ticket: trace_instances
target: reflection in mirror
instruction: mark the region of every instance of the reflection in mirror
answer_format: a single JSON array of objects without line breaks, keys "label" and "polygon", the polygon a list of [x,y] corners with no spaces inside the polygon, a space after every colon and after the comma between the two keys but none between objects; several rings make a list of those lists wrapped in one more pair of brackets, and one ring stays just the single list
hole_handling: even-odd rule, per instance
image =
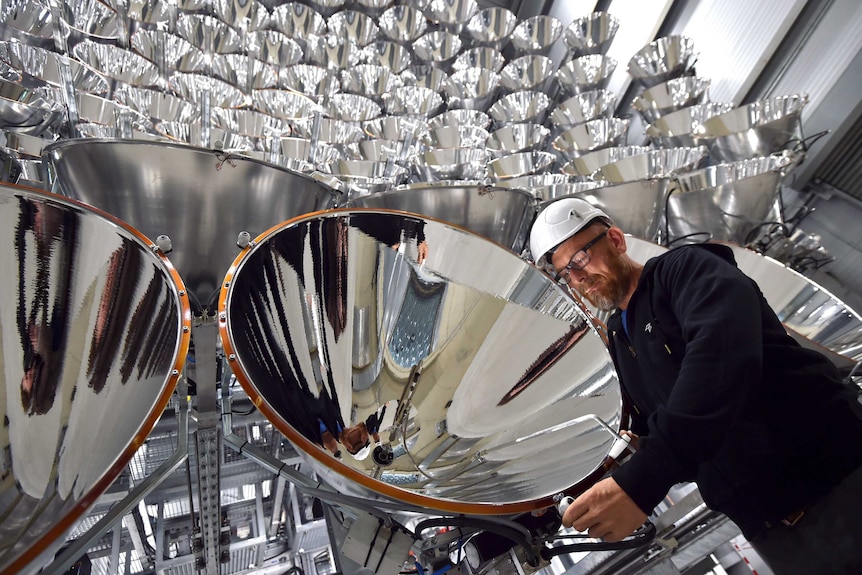
[{"label": "reflection in mirror", "polygon": [[221,292],[222,336],[238,377],[251,396],[262,401],[261,409],[331,484],[371,496],[385,496],[442,510],[503,513],[508,510],[537,508],[555,494],[601,472],[621,421],[621,399],[616,376],[603,340],[585,311],[541,272],[497,244],[447,224],[406,213],[355,209],[331,211],[295,219],[269,231],[239,257]]}]

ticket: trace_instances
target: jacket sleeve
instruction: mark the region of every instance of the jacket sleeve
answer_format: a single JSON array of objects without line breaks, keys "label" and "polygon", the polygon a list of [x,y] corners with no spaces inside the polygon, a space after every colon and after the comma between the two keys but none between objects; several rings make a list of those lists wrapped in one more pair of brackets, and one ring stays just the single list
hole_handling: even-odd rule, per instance
[{"label": "jacket sleeve", "polygon": [[722,447],[728,428],[740,414],[744,406],[757,391],[761,378],[762,356],[762,332],[759,294],[757,286],[731,263],[703,249],[681,248],[670,253],[657,265],[653,279],[668,298],[671,312],[678,322],[684,344],[683,356],[678,375],[665,405],[650,415],[648,423],[649,433],[641,442],[639,450],[614,474],[614,478],[642,510],[649,515],[673,484],[694,478],[700,464],[714,458]]}]

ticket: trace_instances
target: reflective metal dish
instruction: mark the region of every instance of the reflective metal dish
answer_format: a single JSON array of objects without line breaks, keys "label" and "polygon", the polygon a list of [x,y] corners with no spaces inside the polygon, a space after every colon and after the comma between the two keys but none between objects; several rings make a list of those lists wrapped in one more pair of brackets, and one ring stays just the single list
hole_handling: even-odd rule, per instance
[{"label": "reflective metal dish", "polygon": [[695,143],[706,145],[717,160],[729,162],[759,156],[765,156],[781,150],[795,143],[799,145],[802,139],[801,126],[801,113],[808,100],[807,94],[767,98],[707,119],[694,129]]},{"label": "reflective metal dish", "polygon": [[563,33],[563,39],[571,54],[575,57],[591,54],[605,54],[614,38],[619,26],[619,20],[606,12],[594,12],[590,15],[578,18],[571,22]]},{"label": "reflective metal dish", "polygon": [[691,39],[684,36],[673,35],[660,38],[648,44],[635,53],[628,63],[628,71],[634,80],[647,87],[653,86],[679,76],[689,75],[699,55],[695,52],[694,43]]},{"label": "reflective metal dish", "polygon": [[565,94],[571,95],[601,89],[606,89],[618,62],[612,58],[597,54],[590,54],[572,59],[561,65],[555,76],[560,87]]},{"label": "reflective metal dish", "polygon": [[279,83],[278,73],[275,67],[261,60],[238,54],[215,54],[212,59],[212,72],[214,76],[234,86],[247,93],[252,90],[278,87]]},{"label": "reflective metal dish", "polygon": [[275,30],[258,30],[248,33],[249,46],[248,51],[258,59],[281,68],[292,66],[299,63],[305,55],[299,43],[286,35]]},{"label": "reflective metal dish", "polygon": [[490,116],[485,112],[477,110],[457,109],[459,110],[450,110],[428,120],[427,125],[428,129],[433,129],[446,126],[472,126],[486,129],[490,126],[491,120]]},{"label": "reflective metal dish", "polygon": [[519,255],[526,245],[529,229],[535,217],[536,211],[535,199],[531,194],[518,190],[512,190],[504,188],[443,181],[445,182],[406,184],[390,191],[351,200],[344,207],[394,210],[413,213],[451,223],[494,241]]},{"label": "reflective metal dish", "polygon": [[383,95],[403,85],[402,79],[388,68],[381,66],[369,64],[358,64],[347,70],[341,70],[341,83],[343,91],[372,97],[381,103]]},{"label": "reflective metal dish", "polygon": [[124,138],[129,139],[151,141],[167,141],[169,140],[156,133],[152,133],[146,130],[142,130],[139,126],[133,126],[129,133],[123,134],[119,128],[113,125],[109,125],[85,122],[78,122],[76,125],[76,133],[78,137],[86,138],[107,139],[119,139]]},{"label": "reflective metal dish", "polygon": [[459,70],[452,74],[447,81],[444,89],[447,96],[448,108],[457,109],[465,108],[485,111],[497,99],[500,83],[500,75],[488,69],[476,67]]},{"label": "reflective metal dish", "polygon": [[[122,141],[70,140],[55,144],[46,149],[62,193],[112,213],[153,238],[166,233],[172,240],[171,260],[202,305],[206,305],[218,290],[224,273],[236,253],[236,237],[242,230],[255,235],[288,218],[331,206],[337,193],[309,178],[268,164],[232,156],[230,163],[224,153],[173,144]],[[159,178],[153,178],[153,166],[159,166]]]},{"label": "reflective metal dish", "polygon": [[601,167],[621,159],[635,155],[644,154],[651,149],[646,146],[614,146],[600,149],[576,156],[562,167],[562,171],[567,174],[575,176],[589,177],[597,170]]},{"label": "reflective metal dish", "polygon": [[[223,283],[227,286],[220,298],[220,330],[226,353],[234,354],[236,376],[266,417],[286,436],[320,476],[338,490],[371,499],[397,500],[413,509],[437,509],[448,513],[507,514],[552,506],[553,495],[567,489],[581,491],[604,474],[617,429],[623,424],[620,391],[610,357],[591,316],[543,273],[502,246],[450,224],[403,213],[341,210],[299,218],[270,231],[239,257]],[[396,456],[386,467],[345,452],[340,460],[320,445],[320,421],[312,415],[316,407],[351,428],[387,406],[380,437]],[[271,336],[285,343],[287,363],[252,343]],[[322,366],[323,382],[313,377]],[[291,318],[320,318],[302,323]],[[564,446],[568,457],[555,457]],[[321,342],[313,351],[308,342]]]},{"label": "reflective metal dish", "polygon": [[447,180],[468,180],[472,181],[483,180],[486,176],[486,166],[488,159],[488,153],[482,148],[438,148],[424,151],[411,157],[410,162],[414,171],[422,182],[433,182]]},{"label": "reflective metal dish", "polygon": [[197,108],[192,102],[160,91],[129,87],[114,93],[119,102],[144,115],[154,120],[188,122],[197,116]]},{"label": "reflective metal dish", "polygon": [[490,7],[481,10],[470,19],[466,26],[466,32],[474,44],[481,45],[489,45],[499,49],[507,42],[517,23],[517,16],[507,8],[499,7]]},{"label": "reflective metal dish", "polygon": [[361,11],[372,16],[379,17],[389,8],[391,7],[395,0],[355,0],[355,2]]},{"label": "reflective metal dish", "polygon": [[297,2],[289,2],[273,8],[270,19],[275,29],[296,40],[303,46],[309,36],[318,36],[324,34],[326,30],[326,21],[317,11],[303,3]]},{"label": "reflective metal dish", "polygon": [[259,138],[280,137],[289,133],[290,129],[283,120],[271,115],[245,109],[240,110],[236,109],[215,107],[211,110],[215,126],[237,134]]},{"label": "reflective metal dish", "polygon": [[328,19],[327,26],[329,32],[339,35],[344,36],[361,47],[363,47],[377,40],[379,33],[379,29],[373,18],[361,12],[354,10],[344,10],[334,14]]},{"label": "reflective metal dish", "polygon": [[347,1],[348,0],[308,0],[309,4],[313,6],[321,15],[327,18],[330,17],[343,8]]},{"label": "reflective metal dish", "polygon": [[559,134],[552,142],[552,146],[565,157],[570,160],[582,154],[603,148],[620,145],[625,142],[630,120],[617,118],[601,118],[568,128]]},{"label": "reflective metal dish", "polygon": [[555,65],[551,59],[542,55],[534,54],[520,57],[509,62],[500,73],[502,86],[511,92],[525,90],[532,90],[546,93],[554,77]]},{"label": "reflective metal dish", "polygon": [[[157,0],[127,0],[126,13],[127,17],[137,25],[141,24],[164,27],[169,27],[172,20],[176,18],[177,12],[177,8],[182,8],[183,1],[175,3],[178,5]],[[119,0],[108,0],[108,2],[113,8],[119,12],[118,8]]]},{"label": "reflective metal dish", "polygon": [[676,148],[657,149],[615,160],[597,169],[591,177],[596,180],[602,180],[612,183],[620,183],[632,181],[667,177],[693,170],[698,167],[707,156],[707,151],[705,147],[680,147]]},{"label": "reflective metal dish", "polygon": [[382,162],[393,161],[398,162],[404,157],[408,156],[411,152],[404,152],[404,142],[395,140],[370,139],[356,142],[345,146],[345,159],[354,160],[368,160],[376,162]]},{"label": "reflective metal dish", "polygon": [[205,52],[214,53],[239,53],[242,49],[242,44],[240,34],[230,26],[212,16],[199,14],[182,14],[177,17],[176,30],[177,34],[192,44]]},{"label": "reflective metal dish", "polygon": [[47,48],[52,47],[53,43],[54,23],[52,14],[48,4],[42,0],[0,0],[0,36],[9,39],[17,39],[22,42]]},{"label": "reflective metal dish", "polygon": [[251,31],[267,29],[270,24],[269,11],[265,5],[257,0],[211,0],[213,13],[223,22],[240,30]]},{"label": "reflective metal dish", "polygon": [[64,2],[68,8],[65,13],[69,20],[64,23],[72,30],[85,36],[103,41],[114,41],[127,40],[127,38],[121,38],[121,34],[127,33],[119,24],[119,19],[117,11],[107,4],[99,0],[75,0],[71,2]]},{"label": "reflective metal dish", "polygon": [[546,151],[532,151],[520,152],[499,157],[490,161],[487,168],[489,176],[496,181],[544,172],[554,165],[555,155]]},{"label": "reflective metal dish", "polygon": [[301,120],[310,118],[321,109],[308,97],[298,93],[279,89],[254,90],[252,101],[255,108],[263,112],[283,119],[294,120]]},{"label": "reflective metal dish", "polygon": [[362,140],[364,136],[362,129],[357,123],[316,116],[315,117],[290,122],[295,135],[305,138],[316,139],[321,142],[337,144],[348,144]]},{"label": "reflective metal dish", "polygon": [[510,42],[518,53],[528,53],[547,54],[552,46],[561,36],[563,29],[563,24],[559,19],[548,15],[537,15],[518,22],[511,35]]},{"label": "reflective metal dish", "polygon": [[400,73],[400,77],[405,85],[422,87],[427,88],[439,93],[443,92],[448,78],[446,72],[435,66],[426,64],[424,65],[412,66]]},{"label": "reflective metal dish", "polygon": [[[310,163],[316,166],[322,166],[329,163],[342,160],[342,154],[338,148],[330,144],[319,142],[313,145],[310,139],[291,137],[283,137],[276,140],[278,147],[277,149],[281,156]],[[264,141],[264,151],[269,151],[268,146],[269,141]]]},{"label": "reflective metal dish", "polygon": [[521,123],[505,126],[493,132],[485,141],[486,148],[496,157],[519,152],[544,149],[547,143],[550,133],[549,129],[539,124],[527,123]]},{"label": "reflective metal dish", "polygon": [[58,129],[65,117],[65,108],[59,103],[60,97],[54,88],[47,86],[31,90],[23,87],[16,83],[0,80],[0,129],[36,136],[50,134]]},{"label": "reflective metal dish", "polygon": [[479,8],[478,4],[476,0],[430,0],[427,5],[423,10],[425,15],[430,21],[443,29],[456,33],[460,33],[465,24],[476,14]]},{"label": "reflective metal dish", "polygon": [[656,238],[661,225],[668,191],[671,185],[671,181],[668,177],[648,180],[640,180],[582,190],[573,195],[585,200],[606,212],[619,227],[634,236],[652,241]]},{"label": "reflective metal dish", "polygon": [[[154,125],[154,130],[163,137],[162,143],[183,144],[210,150],[214,153],[223,153],[225,158],[232,157],[236,154],[246,154],[258,149],[258,139],[254,137],[235,133],[223,128],[211,127],[205,131],[199,122],[182,123],[178,122],[160,122]],[[207,137],[209,142],[204,142]]]},{"label": "reflective metal dish", "polygon": [[335,70],[328,68],[307,64],[297,64],[280,70],[279,80],[282,87],[301,93],[319,102],[325,98],[339,91],[341,87]]},{"label": "reflective metal dish", "polygon": [[659,117],[687,107],[702,103],[707,99],[707,91],[711,81],[707,79],[689,76],[675,78],[648,88],[632,100],[632,107],[639,112],[647,124],[655,122]]},{"label": "reflective metal dish", "polygon": [[545,93],[530,91],[518,91],[505,96],[492,105],[488,112],[493,119],[501,126],[513,123],[542,123],[544,120],[551,103],[550,99]]},{"label": "reflective metal dish", "polygon": [[458,55],[452,65],[452,69],[456,71],[477,67],[486,69],[494,72],[498,72],[502,69],[506,62],[505,58],[500,51],[488,46],[480,46],[464,51]]},{"label": "reflective metal dish", "polygon": [[104,95],[108,90],[108,81],[100,74],[77,61],[44,49],[16,42],[0,41],[0,61],[9,66],[25,77],[34,78],[39,81],[44,82],[56,87],[63,87],[61,68],[67,65],[71,72],[72,81],[76,91]]},{"label": "reflective metal dish", "polygon": [[136,127],[141,131],[146,131],[150,124],[149,119],[142,113],[136,111],[113,100],[109,100],[92,94],[78,93],[75,97],[79,121],[107,126],[116,127],[120,123],[121,115],[127,116],[132,128]]},{"label": "reflective metal dish", "polygon": [[646,133],[654,144],[664,147],[685,146],[694,146],[694,130],[707,119],[728,112],[734,108],[733,104],[716,102],[705,102],[705,103],[687,107],[661,116],[646,128]]},{"label": "reflective metal dish", "polygon": [[141,28],[134,33],[131,38],[131,46],[134,51],[151,62],[159,69],[163,66],[166,72],[178,71],[183,72],[195,72],[208,73],[210,60],[202,51],[183,38],[160,29],[147,29]]},{"label": "reflective metal dish", "polygon": [[136,87],[152,87],[161,85],[159,72],[155,65],[136,53],[107,44],[102,44],[86,40],[74,46],[72,50],[74,57],[97,72],[105,76]]},{"label": "reflective metal dish", "polygon": [[426,130],[421,134],[420,139],[422,145],[429,149],[442,148],[473,147],[483,146],[488,136],[488,131],[474,126],[464,125],[462,126],[445,126]]},{"label": "reflective metal dish", "polygon": [[414,42],[412,46],[415,54],[421,59],[428,62],[435,62],[440,63],[448,61],[455,57],[460,52],[462,45],[462,40],[455,34],[441,30],[430,32],[425,34]]},{"label": "reflective metal dish", "polygon": [[556,127],[567,127],[582,123],[602,117],[611,117],[615,111],[616,103],[615,93],[600,89],[576,94],[558,104],[551,113],[550,120]]},{"label": "reflective metal dish", "polygon": [[366,160],[344,160],[322,165],[322,171],[335,176],[344,184],[349,198],[381,192],[392,188],[405,181],[409,174],[408,169],[397,165],[392,162],[381,162]]},{"label": "reflective metal dish", "polygon": [[547,173],[545,174],[535,174],[511,178],[496,182],[497,186],[527,191],[533,195],[538,201],[542,202],[601,186],[601,183],[592,181],[573,181],[569,176],[559,173]]},{"label": "reflective metal dish", "polygon": [[360,57],[363,62],[387,67],[397,74],[401,73],[411,65],[412,59],[410,52],[406,47],[394,42],[383,41],[379,41],[365,47],[361,52]]},{"label": "reflective metal dish", "polygon": [[248,99],[241,90],[220,80],[200,74],[174,73],[169,80],[169,85],[172,90],[181,97],[200,105],[203,92],[208,91],[210,95],[211,106],[226,107],[239,107],[247,103]]},{"label": "reflective metal dish", "polygon": [[382,112],[381,106],[375,102],[370,98],[354,94],[347,94],[339,93],[331,96],[328,100],[325,112],[329,117],[346,121],[361,122],[373,119],[379,117]]},{"label": "reflective metal dish", "polygon": [[5,184],[0,187],[0,215],[3,241],[0,262],[11,277],[0,286],[0,324],[3,336],[4,368],[0,377],[0,410],[5,418],[0,446],[4,455],[4,479],[0,511],[0,569],[5,573],[35,573],[52,560],[78,522],[128,465],[166,407],[183,367],[189,343],[190,312],[182,281],[167,259],[138,231],[114,217],[63,197]]},{"label": "reflective metal dish", "polygon": [[422,118],[409,117],[405,116],[398,117],[392,116],[384,116],[363,123],[363,128],[365,132],[369,137],[378,139],[402,141],[416,142],[424,128],[424,122]]},{"label": "reflective metal dish", "polygon": [[427,21],[422,13],[409,5],[396,5],[388,9],[379,17],[378,22],[380,30],[385,37],[392,41],[404,44],[410,44],[416,40],[425,33],[427,26]]},{"label": "reflective metal dish", "polygon": [[308,63],[331,68],[347,69],[360,62],[361,49],[347,37],[332,33],[318,36],[310,36],[306,39],[305,58]]},{"label": "reflective metal dish", "polygon": [[766,219],[776,200],[785,171],[792,164],[792,157],[775,155],[713,166],[678,176],[679,186],[668,198],[667,211],[668,232],[673,239],[691,234],[709,233],[713,239],[745,243],[747,234],[757,225]]},{"label": "reflective metal dish", "polygon": [[440,94],[428,88],[413,86],[403,86],[383,95],[384,106],[387,114],[399,116],[414,116],[429,117],[437,113],[443,107],[443,100]]}]

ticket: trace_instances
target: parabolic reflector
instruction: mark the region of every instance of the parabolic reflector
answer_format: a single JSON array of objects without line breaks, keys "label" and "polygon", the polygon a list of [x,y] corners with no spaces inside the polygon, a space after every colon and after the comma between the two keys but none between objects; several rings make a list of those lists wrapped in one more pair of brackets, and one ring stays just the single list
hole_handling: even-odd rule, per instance
[{"label": "parabolic reflector", "polygon": [[65,198],[14,186],[0,186],[0,267],[7,276],[0,284],[0,403],[5,422],[0,428],[0,572],[32,572],[51,559],[76,523],[121,472],[154,425],[172,393],[188,347],[189,305],[179,275],[139,232],[112,217]]},{"label": "parabolic reflector", "polygon": [[331,484],[352,492],[450,512],[501,513],[525,511],[550,504],[552,495],[594,481],[602,472],[621,421],[621,396],[610,356],[590,315],[543,273],[498,244],[450,224],[404,212],[354,209],[308,215],[286,222],[261,235],[235,262],[224,282],[220,300],[220,330],[231,367],[259,408]]}]

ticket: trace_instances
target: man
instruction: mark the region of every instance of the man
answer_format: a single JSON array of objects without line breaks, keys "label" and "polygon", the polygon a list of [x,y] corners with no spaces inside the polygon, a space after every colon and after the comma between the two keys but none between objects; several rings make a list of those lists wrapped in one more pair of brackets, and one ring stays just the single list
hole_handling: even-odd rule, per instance
[{"label": "man", "polygon": [[696,481],[706,504],[733,519],[776,573],[862,573],[862,417],[855,393],[841,382],[833,365],[820,354],[800,347],[786,332],[753,281],[737,269],[729,247],[707,244],[679,247],[640,265],[626,254],[626,237],[607,215],[583,200],[568,198],[555,202],[540,213],[531,231],[530,248],[535,262],[601,310],[614,311],[608,322],[609,346],[632,416],[630,432],[638,449],[620,468],[577,498],[564,513],[563,524],[610,541],[621,540],[641,525],[674,483]]}]

